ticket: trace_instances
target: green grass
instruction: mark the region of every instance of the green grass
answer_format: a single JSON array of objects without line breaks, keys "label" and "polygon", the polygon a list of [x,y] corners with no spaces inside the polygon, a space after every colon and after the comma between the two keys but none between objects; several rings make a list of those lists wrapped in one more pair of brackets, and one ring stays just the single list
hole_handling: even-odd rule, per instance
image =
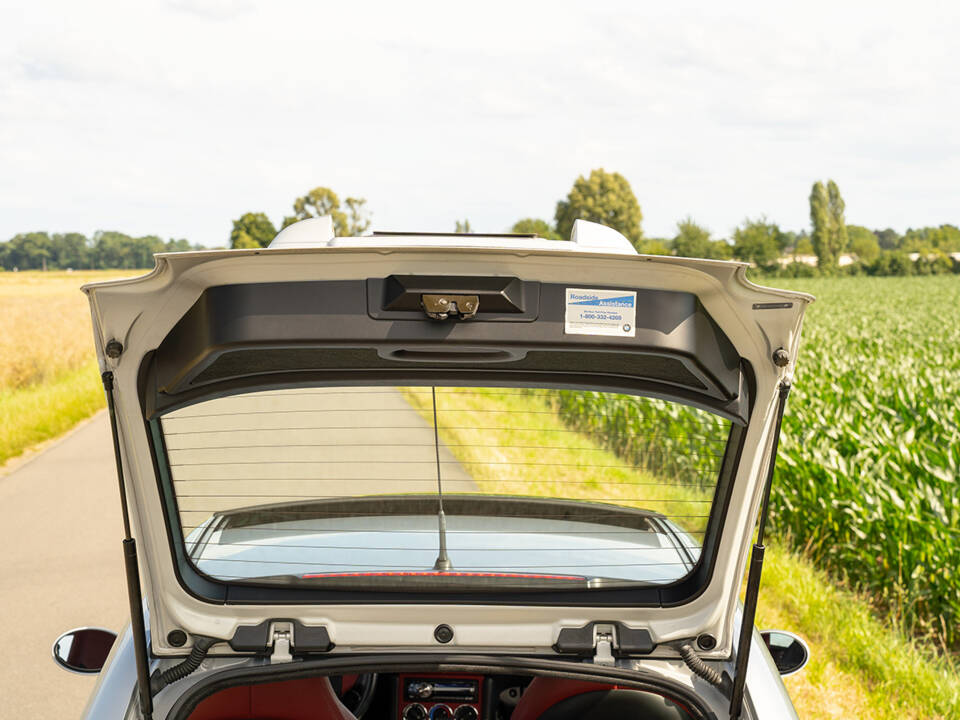
[{"label": "green grass", "polygon": [[[869,604],[853,592],[836,587],[825,573],[815,570],[810,561],[777,545],[770,549],[765,566],[758,621],[761,626],[795,631],[809,641],[813,657],[806,670],[785,680],[801,718],[838,718],[867,717],[881,720],[960,717],[960,674],[946,661],[935,657],[896,628],[885,627],[874,615]],[[631,497],[622,483],[648,477],[585,435],[568,436],[567,447],[551,451],[551,460],[570,465],[560,472],[573,473],[586,482],[575,486],[574,494],[564,482],[566,474],[544,476],[542,467],[524,462],[543,458],[542,448],[555,448],[558,428],[566,427],[558,415],[539,412],[544,406],[543,399],[511,393],[467,391],[455,394],[457,410],[445,409],[440,397],[441,437],[452,453],[470,469],[482,492],[590,498]],[[468,421],[470,410],[510,411],[512,429],[476,429],[476,420]],[[489,459],[501,446],[509,455],[510,463],[493,466],[477,463],[478,458]],[[431,422],[429,402],[423,393],[407,393],[407,397]],[[664,498],[656,494],[648,496],[652,504]],[[691,501],[701,497],[691,490]],[[516,454],[522,444],[525,454]]]},{"label": "green grass", "polygon": [[[705,529],[704,507],[712,498],[713,486],[699,487],[673,483],[624,463],[612,452],[584,436],[572,436],[543,393],[529,394],[512,389],[443,388],[437,395],[441,438],[470,470],[473,478],[484,493],[590,500],[600,499],[626,506],[640,507],[672,517],[688,531],[695,532]],[[408,391],[404,397],[432,424],[430,393]],[[475,430],[479,411],[489,417],[509,417],[509,422],[494,420],[481,430]]]},{"label": "green grass", "polygon": [[104,406],[105,402],[104,394],[95,360],[92,359],[78,368],[64,371],[44,383],[8,390],[0,390],[0,465],[32,446],[60,435]]},{"label": "green grass", "polygon": [[803,718],[857,717],[892,720],[906,718],[960,718],[960,673],[948,660],[933,655],[927,648],[896,628],[885,626],[876,616],[866,599],[836,586],[825,572],[816,570],[810,560],[776,544],[767,551],[757,621],[760,627],[791,630],[803,636],[811,646],[811,661],[802,674],[785,680]]}]

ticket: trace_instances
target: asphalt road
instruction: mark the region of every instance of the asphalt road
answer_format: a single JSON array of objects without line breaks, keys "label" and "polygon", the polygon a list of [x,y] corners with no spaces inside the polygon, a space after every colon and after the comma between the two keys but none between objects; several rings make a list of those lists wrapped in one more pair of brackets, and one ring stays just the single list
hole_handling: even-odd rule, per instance
[{"label": "asphalt road", "polygon": [[105,413],[101,413],[10,474],[0,478],[0,694],[0,719],[78,718],[97,678],[69,673],[56,666],[51,657],[51,645],[61,632],[79,626],[99,626],[118,631],[127,621],[121,542],[123,533],[109,427]]},{"label": "asphalt road", "polygon": [[[0,477],[0,655],[0,719],[78,717],[97,679],[60,670],[51,659],[52,642],[64,631],[78,626],[97,626],[119,631],[128,620],[121,545],[122,529],[116,475],[107,416],[102,412],[8,475]],[[379,474],[380,480],[333,482],[323,475],[325,456],[322,448],[309,449],[308,480],[284,481],[270,477],[269,458],[261,458],[256,480],[246,480],[246,491],[326,495],[372,492],[431,492],[435,491],[433,430],[398,392],[326,397],[323,423],[338,425],[349,415],[352,427],[342,440],[361,443],[362,475]],[[246,401],[242,399],[220,406],[181,413],[179,440],[170,444],[172,462],[187,462],[177,474],[197,471],[187,461],[198,451],[224,463],[244,457],[235,449],[225,452],[204,449]],[[475,491],[478,487],[445,446],[441,446],[440,459],[444,467],[444,489],[451,492]],[[178,480],[178,492],[203,490],[203,475],[186,475]],[[383,444],[390,441],[415,444],[406,463],[391,464],[398,447]],[[228,507],[241,503],[240,498],[206,496],[203,517],[207,516],[214,500]],[[269,425],[251,430],[261,443],[269,443]],[[244,427],[261,414],[238,414]],[[278,400],[269,398],[266,410],[278,410]],[[305,415],[306,425],[323,419]],[[284,449],[283,458],[295,457],[294,450]],[[336,438],[335,430],[325,430],[326,437]],[[299,398],[301,402],[316,403],[314,398]]]}]

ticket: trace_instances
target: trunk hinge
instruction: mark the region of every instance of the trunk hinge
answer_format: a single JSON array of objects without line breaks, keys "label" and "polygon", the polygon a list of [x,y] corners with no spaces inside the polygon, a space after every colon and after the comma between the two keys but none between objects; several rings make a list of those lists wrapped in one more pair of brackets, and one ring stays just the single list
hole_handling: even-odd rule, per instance
[{"label": "trunk hinge", "polygon": [[614,665],[615,663],[613,652],[617,647],[617,642],[615,632],[613,626],[609,625],[597,625],[595,628],[594,650],[593,663],[597,665]]},{"label": "trunk hinge", "polygon": [[608,621],[596,621],[579,628],[561,628],[553,650],[561,654],[570,654],[592,659],[594,664],[603,665],[615,665],[615,658],[650,654],[656,646],[647,630],[630,628],[620,622]]},{"label": "trunk hinge", "polygon": [[291,652],[293,645],[293,631],[291,623],[278,623],[273,626],[272,635],[272,651],[270,655],[270,660],[271,664],[291,662],[293,659]]},{"label": "trunk hinge", "polygon": [[234,651],[269,656],[272,663],[290,662],[294,653],[301,655],[327,652],[334,647],[326,628],[322,626],[305,626],[297,620],[288,618],[266,620],[255,626],[238,626],[228,643]]}]

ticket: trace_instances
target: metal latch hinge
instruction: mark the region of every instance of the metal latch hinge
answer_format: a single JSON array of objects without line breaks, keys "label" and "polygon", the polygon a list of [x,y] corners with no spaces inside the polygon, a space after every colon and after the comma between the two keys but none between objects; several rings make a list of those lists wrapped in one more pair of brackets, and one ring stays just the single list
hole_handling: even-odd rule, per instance
[{"label": "metal latch hinge", "polygon": [[479,295],[435,294],[423,294],[421,298],[421,304],[427,316],[436,320],[444,320],[450,318],[469,319],[475,316],[479,307]]},{"label": "metal latch hinge", "polygon": [[254,626],[238,626],[229,642],[232,649],[237,652],[246,652],[270,656],[272,662],[287,662],[292,659],[291,655],[295,652],[300,655],[329,652],[334,646],[325,626],[306,626],[296,619],[279,618],[264,621]]},{"label": "metal latch hinge", "polygon": [[277,624],[273,625],[272,640],[272,651],[270,655],[270,664],[290,662],[293,660],[291,649],[293,645],[293,632],[291,623]]},{"label": "metal latch hinge", "polygon": [[578,628],[562,628],[553,649],[560,654],[575,655],[586,658],[591,658],[595,664],[606,665],[615,665],[615,658],[650,654],[656,646],[649,632],[645,629],[630,628],[622,623],[613,621],[597,621]]},{"label": "metal latch hinge", "polygon": [[595,634],[593,663],[599,665],[614,665],[615,661],[613,651],[616,646],[616,639],[614,628],[609,625],[599,625],[594,628]]}]

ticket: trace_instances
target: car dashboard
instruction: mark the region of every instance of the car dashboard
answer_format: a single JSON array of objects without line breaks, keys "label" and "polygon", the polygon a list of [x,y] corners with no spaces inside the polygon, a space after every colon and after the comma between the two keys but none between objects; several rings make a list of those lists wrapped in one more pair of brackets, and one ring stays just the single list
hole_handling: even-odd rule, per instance
[{"label": "car dashboard", "polygon": [[448,674],[420,674],[416,675],[398,675],[396,682],[398,692],[397,701],[397,716],[401,720],[478,720],[484,717],[484,699],[482,694],[485,688],[485,678],[481,676],[453,675]]}]

